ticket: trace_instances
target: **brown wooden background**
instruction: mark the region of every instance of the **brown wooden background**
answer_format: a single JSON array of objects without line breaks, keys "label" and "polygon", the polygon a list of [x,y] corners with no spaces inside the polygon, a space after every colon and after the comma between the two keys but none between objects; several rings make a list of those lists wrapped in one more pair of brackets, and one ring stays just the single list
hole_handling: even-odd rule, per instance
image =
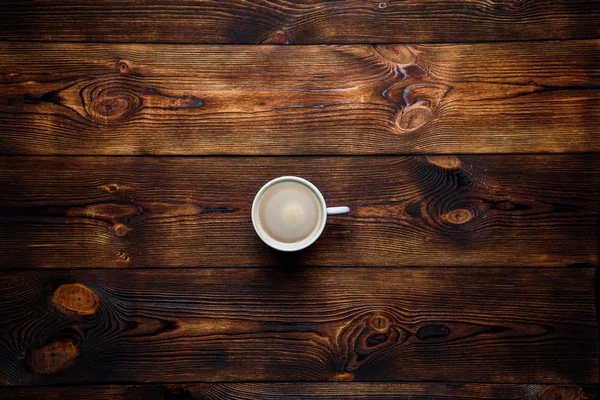
[{"label": "brown wooden background", "polygon": [[[600,1],[594,0],[254,0],[84,0],[1,1],[0,7],[0,399],[510,399],[575,400],[596,398],[600,382],[598,316],[600,232]],[[265,181],[286,174],[300,175],[318,185],[330,205],[350,205],[351,214],[332,217],[317,244],[295,255],[271,251],[253,232],[249,211],[253,196]]]}]

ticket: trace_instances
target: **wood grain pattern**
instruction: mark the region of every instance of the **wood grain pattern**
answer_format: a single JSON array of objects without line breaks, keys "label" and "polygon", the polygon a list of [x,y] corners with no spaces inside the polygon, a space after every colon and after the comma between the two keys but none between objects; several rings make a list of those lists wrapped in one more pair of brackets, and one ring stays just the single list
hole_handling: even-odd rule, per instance
[{"label": "wood grain pattern", "polygon": [[486,153],[575,152],[600,151],[600,63],[598,59],[600,40],[557,42],[537,42],[460,45],[246,46],[214,46],[113,44],[0,43],[0,154],[185,154],[189,155],[220,154],[297,154]]},{"label": "wood grain pattern", "polygon": [[[213,157],[209,158],[165,157],[0,157],[0,268],[31,268],[233,266],[269,266],[293,262],[300,265],[427,266],[563,266],[579,263],[598,264],[598,211],[600,207],[600,154],[584,155],[523,156],[283,157]],[[319,186],[329,206],[350,205],[351,214],[331,217],[321,238],[310,248],[294,256],[272,251],[254,234],[250,214],[252,199],[263,184],[278,175],[298,175]],[[72,303],[66,308],[90,310],[95,306],[93,298]]]},{"label": "wood grain pattern", "polygon": [[139,0],[134,3],[121,0],[28,0],[2,0],[0,10],[0,40],[32,40],[195,43],[378,43],[401,42],[457,42],[530,39],[599,38],[600,1],[594,0],[464,0],[457,1],[437,0],[342,0],[254,0],[211,1],[207,0]]},{"label": "wood grain pattern", "polygon": [[[0,399],[315,400],[329,399],[472,400],[587,400],[600,398],[599,298],[600,229],[600,0],[25,0],[0,1]],[[252,229],[250,209],[254,193],[268,180],[283,174],[304,176],[321,188],[329,206],[350,205],[351,214],[331,217],[322,238],[312,247],[296,254],[274,252],[260,241]]]},{"label": "wood grain pattern", "polygon": [[415,400],[419,399],[436,400],[501,400],[556,400],[558,394],[561,400],[592,400],[597,398],[597,389],[592,386],[524,384],[491,384],[395,383],[352,383],[338,382],[336,383],[235,383],[201,384],[131,385],[48,387],[18,388],[14,387],[0,388],[0,396],[4,400],[38,399],[75,400],[83,399],[92,400],[112,400],[117,399],[140,400],[310,400]]},{"label": "wood grain pattern", "polygon": [[[485,268],[481,269],[441,268],[292,268],[289,264],[280,269],[222,268],[166,270],[77,270],[5,272],[0,275],[3,284],[0,293],[0,335],[0,383],[6,385],[26,385],[111,382],[268,381],[424,381],[512,383],[542,382],[553,383],[598,383],[598,334],[594,299],[595,268],[554,269]],[[77,315],[55,305],[51,299],[62,286],[80,284],[99,297],[99,307],[93,315]]]}]

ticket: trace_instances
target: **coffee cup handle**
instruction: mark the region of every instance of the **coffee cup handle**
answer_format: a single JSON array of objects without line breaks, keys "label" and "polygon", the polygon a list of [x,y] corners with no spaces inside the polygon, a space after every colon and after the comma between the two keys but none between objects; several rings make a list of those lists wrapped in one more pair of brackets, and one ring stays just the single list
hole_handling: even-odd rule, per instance
[{"label": "coffee cup handle", "polygon": [[326,210],[327,211],[327,215],[334,215],[345,214],[350,212],[350,208],[346,206],[343,206],[339,207],[327,207]]}]

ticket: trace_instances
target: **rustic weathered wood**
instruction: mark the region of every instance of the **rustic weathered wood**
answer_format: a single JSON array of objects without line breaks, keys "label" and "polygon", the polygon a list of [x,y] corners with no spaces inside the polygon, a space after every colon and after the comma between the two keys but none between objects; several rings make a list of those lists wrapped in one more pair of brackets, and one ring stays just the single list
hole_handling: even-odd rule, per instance
[{"label": "rustic weathered wood", "polygon": [[130,2],[119,0],[30,0],[3,0],[0,4],[0,40],[36,40],[195,43],[328,43],[451,42],[506,40],[585,38],[599,38],[600,1],[594,0],[464,0],[456,1],[438,0],[384,1],[348,0],[339,1],[319,0],[286,1],[282,0],[234,1],[184,0],[167,1],[141,0]]},{"label": "rustic weathered wood", "polygon": [[336,383],[229,383],[207,384],[126,385],[96,386],[42,387],[25,388],[21,387],[10,387],[0,388],[0,397],[4,400],[38,399],[77,400],[113,400],[117,399],[140,400],[309,400],[373,400],[413,400],[417,399],[438,400],[507,400],[592,400],[597,398],[597,389],[592,386],[526,384],[499,384],[415,383],[356,383],[338,382]]},{"label": "rustic weathered wood", "polygon": [[[544,382],[589,384],[598,382],[598,334],[594,303],[595,269],[493,268],[293,268],[289,264],[279,269],[232,268],[136,270],[76,270],[1,272],[0,311],[0,384],[19,385],[120,382],[235,381],[348,381],[424,381],[512,383]],[[86,288],[65,304],[56,304],[54,294],[66,285],[76,284]],[[99,299],[99,307],[90,315],[70,309],[93,302],[92,294]]]},{"label": "rustic weathered wood", "polygon": [[[600,251],[600,0],[225,0],[27,0],[0,1],[0,156],[0,182],[0,398],[208,400],[239,399],[596,400],[600,375],[598,270]],[[298,255],[273,252],[255,236],[250,219],[251,198],[265,181],[282,174],[302,175],[321,187],[329,205],[351,205],[350,215],[331,217],[321,240]],[[105,157],[115,155],[227,155],[291,157]],[[515,155],[510,153],[566,153],[585,155]],[[258,44],[263,46],[217,46],[209,43]]]},{"label": "rustic weathered wood", "polygon": [[0,153],[9,154],[326,154],[573,152],[600,151],[600,63],[598,59],[600,40],[583,41],[506,43],[467,45],[244,46],[199,46],[39,43],[0,43]]},{"label": "rustic weathered wood", "polygon": [[[62,267],[270,266],[291,262],[308,265],[421,266],[564,266],[577,263],[598,264],[598,211],[600,207],[600,155],[490,156],[314,157],[11,157],[0,157],[0,268]],[[255,235],[250,216],[252,199],[262,185],[278,175],[295,175],[307,178],[321,189],[329,205],[350,205],[351,214],[331,217],[321,238],[311,247],[295,256],[273,252]],[[94,302],[71,308],[94,309]]]}]

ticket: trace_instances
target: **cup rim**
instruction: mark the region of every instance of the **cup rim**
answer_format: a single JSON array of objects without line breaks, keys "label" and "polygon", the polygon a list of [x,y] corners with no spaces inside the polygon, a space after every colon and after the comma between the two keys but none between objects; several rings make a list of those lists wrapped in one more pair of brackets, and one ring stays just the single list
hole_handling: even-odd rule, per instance
[{"label": "cup rim", "polygon": [[[263,242],[274,249],[286,252],[291,252],[304,249],[311,245],[319,238],[323,231],[326,224],[327,216],[327,209],[324,197],[316,186],[307,180],[297,176],[280,176],[269,181],[262,186],[255,196],[252,205],[251,216],[254,229]],[[263,234],[257,225],[257,218],[255,217],[258,211],[258,200],[266,190],[275,184],[283,181],[292,181],[301,183],[310,188],[315,194],[319,200],[321,207],[321,212],[322,216],[320,225],[314,235],[309,240],[305,239],[302,241],[290,244],[277,241]]]}]

